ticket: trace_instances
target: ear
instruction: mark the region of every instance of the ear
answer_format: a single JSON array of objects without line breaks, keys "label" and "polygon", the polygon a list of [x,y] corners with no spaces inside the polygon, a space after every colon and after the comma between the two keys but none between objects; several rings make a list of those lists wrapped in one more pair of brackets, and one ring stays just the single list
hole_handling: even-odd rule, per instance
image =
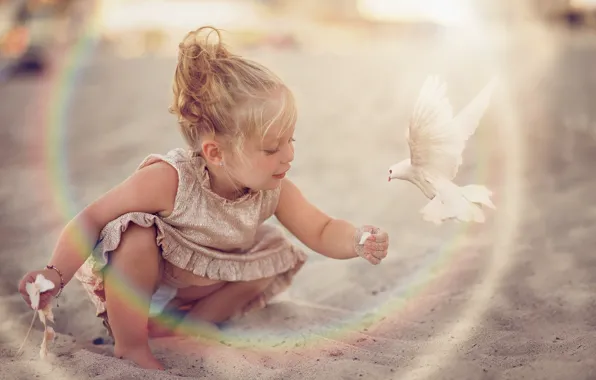
[{"label": "ear", "polygon": [[220,144],[216,141],[212,139],[207,139],[202,142],[202,154],[205,159],[209,162],[214,165],[220,165],[223,161],[222,148],[221,150]]}]

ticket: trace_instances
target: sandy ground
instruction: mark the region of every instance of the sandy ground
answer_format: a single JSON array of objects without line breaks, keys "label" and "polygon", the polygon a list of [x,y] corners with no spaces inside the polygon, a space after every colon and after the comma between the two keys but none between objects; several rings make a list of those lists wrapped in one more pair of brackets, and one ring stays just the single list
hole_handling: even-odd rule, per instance
[{"label": "sandy ground", "polygon": [[[456,39],[394,38],[330,53],[306,51],[254,51],[246,53],[274,67],[295,91],[302,108],[297,133],[297,154],[291,177],[311,201],[333,216],[380,226],[390,232],[390,254],[383,264],[375,267],[360,259],[338,262],[313,253],[291,289],[270,306],[229,326],[216,341],[160,339],[152,342],[155,352],[168,368],[166,374],[145,371],[110,356],[113,348],[80,285],[73,280],[55,309],[57,338],[51,349],[55,357],[44,363],[37,357],[42,327],[38,321],[22,356],[14,356],[33,315],[15,289],[24,272],[44,266],[67,218],[130,174],[145,155],[182,145],[172,116],[167,113],[174,62],[171,58],[146,58],[123,61],[99,53],[66,81],[20,79],[0,87],[1,160],[0,221],[2,244],[0,259],[0,377],[4,379],[64,378],[81,379],[167,379],[190,378],[221,379],[590,379],[596,378],[595,288],[594,223],[596,216],[593,171],[596,114],[590,107],[596,88],[593,64],[596,54],[596,41],[588,35],[531,34],[501,36],[487,45],[478,34]],[[409,154],[403,136],[411,106],[425,76],[434,72],[447,78],[456,110],[473,96],[495,72],[504,81],[479,129],[470,142],[457,183],[486,183],[495,193],[496,212],[488,213],[487,224],[434,226],[421,221],[417,211],[426,203],[419,191],[407,183],[386,183],[386,169]],[[103,338],[104,344],[92,344],[95,338]],[[59,117],[63,105],[66,118]]]}]

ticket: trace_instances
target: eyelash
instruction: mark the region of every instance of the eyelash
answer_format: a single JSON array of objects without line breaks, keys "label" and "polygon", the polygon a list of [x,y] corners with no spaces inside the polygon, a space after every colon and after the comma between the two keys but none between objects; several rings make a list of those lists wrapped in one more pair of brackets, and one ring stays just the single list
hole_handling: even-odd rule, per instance
[{"label": "eyelash", "polygon": [[[278,149],[274,151],[267,150],[263,151],[268,155],[272,155],[277,153],[278,151],[279,153],[279,149]],[[295,142],[296,140],[293,138],[292,138],[288,141],[291,143]]]}]

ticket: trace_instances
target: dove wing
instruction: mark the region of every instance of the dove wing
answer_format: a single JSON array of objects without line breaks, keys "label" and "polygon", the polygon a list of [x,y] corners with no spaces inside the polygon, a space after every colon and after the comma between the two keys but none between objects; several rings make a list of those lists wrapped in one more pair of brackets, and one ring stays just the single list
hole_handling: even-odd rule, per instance
[{"label": "dove wing", "polygon": [[446,96],[446,85],[439,81],[437,77],[431,76],[424,83],[422,87],[409,123],[409,127],[406,132],[406,136],[410,149],[411,165],[424,169],[429,174],[447,177],[451,179],[455,176],[462,160],[461,155],[465,146],[465,140],[460,129],[454,127],[453,120],[453,113],[451,105]]},{"label": "dove wing", "polygon": [[489,105],[492,93],[498,82],[498,78],[492,78],[489,82],[467,106],[463,108],[460,112],[454,119],[454,123],[457,128],[461,129],[466,140],[472,135],[473,135],[477,128],[481,119]]}]

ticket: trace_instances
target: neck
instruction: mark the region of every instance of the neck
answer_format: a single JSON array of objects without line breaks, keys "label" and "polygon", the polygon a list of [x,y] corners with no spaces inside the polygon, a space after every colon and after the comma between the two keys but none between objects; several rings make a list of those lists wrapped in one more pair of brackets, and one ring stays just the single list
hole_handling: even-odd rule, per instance
[{"label": "neck", "polygon": [[225,168],[218,166],[213,166],[207,163],[207,168],[209,172],[210,183],[210,187],[213,192],[222,197],[230,200],[234,200],[242,196],[247,193],[248,189],[242,185],[233,180]]}]

